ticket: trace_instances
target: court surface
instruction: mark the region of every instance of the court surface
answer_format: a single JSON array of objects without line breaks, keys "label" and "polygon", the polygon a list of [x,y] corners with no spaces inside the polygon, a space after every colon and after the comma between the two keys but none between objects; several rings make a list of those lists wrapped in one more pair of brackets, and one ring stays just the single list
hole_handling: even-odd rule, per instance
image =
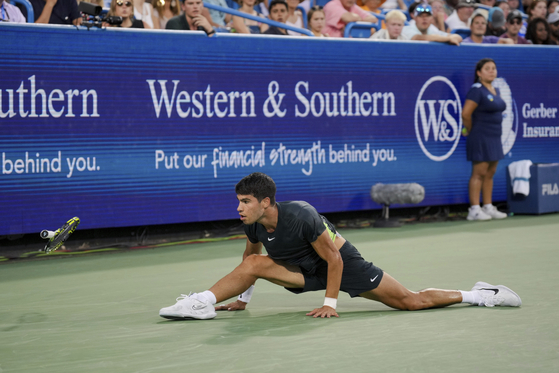
[{"label": "court surface", "polygon": [[294,295],[279,287],[259,280],[248,310],[240,312],[219,312],[217,319],[205,321],[170,321],[158,317],[159,308],[173,304],[180,293],[205,290],[240,262],[245,241],[239,240],[35,261],[0,264],[0,372],[290,372],[559,372],[559,270],[559,214],[542,216],[518,216],[488,223],[454,222],[409,225],[396,229],[341,230],[342,235],[353,243],[365,256],[413,291],[431,287],[468,290],[478,281],[508,285],[523,298],[522,308],[485,308],[460,305],[442,309],[411,312],[392,310],[378,303],[341,294],[338,303],[339,319],[315,319],[305,316],[306,312],[322,305],[324,292]]}]

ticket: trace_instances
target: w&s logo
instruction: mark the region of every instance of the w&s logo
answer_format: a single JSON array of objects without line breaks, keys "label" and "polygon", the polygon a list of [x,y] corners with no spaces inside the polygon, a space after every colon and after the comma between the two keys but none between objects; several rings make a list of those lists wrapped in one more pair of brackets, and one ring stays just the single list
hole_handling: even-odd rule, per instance
[{"label": "w&s logo", "polygon": [[452,155],[458,144],[462,128],[461,109],[461,101],[457,91],[453,84],[447,78],[440,76],[436,76],[429,79],[423,86],[418,96],[415,107],[415,130],[417,139],[420,146],[425,155],[434,161],[443,161]]}]

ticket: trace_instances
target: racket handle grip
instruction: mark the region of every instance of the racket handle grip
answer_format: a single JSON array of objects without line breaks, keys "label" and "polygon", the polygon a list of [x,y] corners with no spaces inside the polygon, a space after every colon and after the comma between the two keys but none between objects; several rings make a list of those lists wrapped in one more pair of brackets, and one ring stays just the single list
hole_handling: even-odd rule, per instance
[{"label": "racket handle grip", "polygon": [[55,236],[55,232],[54,231],[44,230],[40,232],[40,234],[41,238],[45,239],[49,239]]}]

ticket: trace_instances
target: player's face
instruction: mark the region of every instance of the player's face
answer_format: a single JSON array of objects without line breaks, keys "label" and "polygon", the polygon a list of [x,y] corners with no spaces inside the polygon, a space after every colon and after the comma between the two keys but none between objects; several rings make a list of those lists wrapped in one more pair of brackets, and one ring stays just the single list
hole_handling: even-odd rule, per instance
[{"label": "player's face", "polygon": [[252,224],[258,221],[263,217],[265,210],[266,201],[270,200],[266,198],[259,202],[253,195],[236,195],[239,202],[237,210],[240,216],[241,221],[245,224],[248,225]]}]

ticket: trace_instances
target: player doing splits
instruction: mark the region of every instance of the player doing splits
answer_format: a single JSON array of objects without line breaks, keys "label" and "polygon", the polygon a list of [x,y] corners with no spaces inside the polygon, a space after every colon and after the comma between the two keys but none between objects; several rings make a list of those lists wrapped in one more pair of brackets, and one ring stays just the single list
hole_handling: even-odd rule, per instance
[{"label": "player doing splits", "polygon": [[[216,315],[216,310],[243,310],[250,300],[256,279],[265,279],[294,293],[301,293],[309,291],[326,290],[324,305],[309,312],[308,316],[327,318],[337,317],[336,308],[339,291],[347,292],[352,298],[357,296],[381,302],[388,306],[402,310],[417,310],[461,303],[490,307],[497,306],[508,306],[517,307],[521,305],[521,298],[507,287],[500,285],[495,286],[482,282],[477,282],[471,291],[428,289],[417,292],[410,291],[381,269],[364,260],[354,246],[337,232],[332,224],[309,204],[301,201],[275,202],[276,185],[270,177],[262,173],[253,173],[242,179],[235,187],[239,204],[237,209],[243,222],[247,240],[242,263],[208,290],[179,297],[175,305],[160,309],[160,316],[169,319],[213,319]],[[214,308],[215,303],[224,301],[240,294],[237,301]],[[263,245],[269,255],[261,254]]]}]

